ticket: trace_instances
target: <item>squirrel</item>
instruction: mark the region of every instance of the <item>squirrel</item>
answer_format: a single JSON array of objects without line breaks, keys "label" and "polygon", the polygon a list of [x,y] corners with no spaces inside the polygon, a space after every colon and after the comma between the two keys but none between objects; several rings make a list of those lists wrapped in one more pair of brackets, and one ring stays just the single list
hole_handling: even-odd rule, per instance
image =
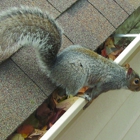
[{"label": "squirrel", "polygon": [[50,17],[46,12],[42,12],[39,8],[22,6],[18,8],[15,7],[0,13],[0,63],[8,58],[23,46],[31,46],[35,47],[36,55],[38,58],[41,69],[56,85],[61,87],[66,90],[66,94],[69,96],[71,94],[75,96],[82,87],[88,87],[88,89],[82,97],[90,102],[102,93],[111,90],[121,89],[124,88],[133,91],[140,91],[140,77],[132,68],[128,68],[121,66],[117,64],[112,61],[105,58],[93,51],[79,45],[72,45],[63,50],[62,52],[58,53],[62,43],[62,30],[53,18]]}]

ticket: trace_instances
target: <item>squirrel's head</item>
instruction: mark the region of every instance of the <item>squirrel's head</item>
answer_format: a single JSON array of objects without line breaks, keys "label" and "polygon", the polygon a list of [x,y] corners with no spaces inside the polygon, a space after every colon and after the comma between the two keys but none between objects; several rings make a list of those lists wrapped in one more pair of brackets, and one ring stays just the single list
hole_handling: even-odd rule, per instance
[{"label": "squirrel's head", "polygon": [[127,87],[128,85],[128,89],[130,89],[132,91],[140,91],[140,76],[131,68],[130,67],[128,63],[126,66],[125,64],[125,67],[127,72],[126,76],[127,75],[128,82]]}]

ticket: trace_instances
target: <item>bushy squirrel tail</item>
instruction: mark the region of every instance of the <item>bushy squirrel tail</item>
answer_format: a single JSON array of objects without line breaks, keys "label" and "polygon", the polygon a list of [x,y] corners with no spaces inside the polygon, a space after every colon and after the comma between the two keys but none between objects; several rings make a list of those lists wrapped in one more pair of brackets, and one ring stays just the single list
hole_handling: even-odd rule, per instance
[{"label": "bushy squirrel tail", "polygon": [[56,58],[57,58],[57,54],[61,46],[62,35],[62,31],[53,19],[49,17],[47,13],[41,11],[40,9],[36,8],[26,7],[22,6],[19,8],[15,7],[8,10],[0,13],[0,63],[8,58],[20,48],[23,46],[32,46],[36,48],[37,56],[39,57],[39,61],[41,66],[44,71],[49,71],[49,70],[55,62]]}]

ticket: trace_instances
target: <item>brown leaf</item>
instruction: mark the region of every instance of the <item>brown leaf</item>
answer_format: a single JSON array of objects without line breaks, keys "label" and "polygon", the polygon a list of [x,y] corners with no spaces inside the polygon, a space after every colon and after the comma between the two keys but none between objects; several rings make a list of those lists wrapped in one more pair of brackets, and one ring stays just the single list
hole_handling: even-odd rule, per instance
[{"label": "brown leaf", "polygon": [[80,89],[78,93],[82,94],[83,93],[89,88],[86,86],[84,87],[81,89]]},{"label": "brown leaf", "polygon": [[46,132],[46,130],[43,130],[35,129],[33,133],[28,136],[28,138],[31,138],[35,136],[43,136]]},{"label": "brown leaf", "polygon": [[123,48],[119,46],[115,45],[114,40],[114,38],[113,37],[109,37],[109,39],[108,37],[104,44],[104,49],[101,50],[101,55],[112,60],[115,60],[118,55],[123,51]]},{"label": "brown leaf", "polygon": [[110,48],[115,48],[114,42],[114,38],[112,37],[111,37],[107,38],[107,40],[105,42],[105,47],[108,46]]},{"label": "brown leaf", "polygon": [[48,128],[49,128],[62,116],[65,112],[65,110],[61,109],[59,109],[57,108],[54,113],[53,115],[48,122],[50,122],[48,124]]},{"label": "brown leaf", "polygon": [[36,114],[37,118],[42,119],[43,119],[49,116],[52,112],[52,111],[48,106],[47,102],[45,102],[41,105],[40,105],[36,111]]},{"label": "brown leaf", "polygon": [[54,111],[49,108],[50,105],[46,103],[48,102],[45,102],[37,109],[36,113],[36,117],[39,121],[40,123],[40,128],[44,127],[43,126],[48,124],[48,120],[53,116],[54,112]]},{"label": "brown leaf", "polygon": [[34,129],[32,125],[25,124],[21,125],[19,128],[18,126],[17,133],[21,134],[24,138],[28,137],[28,135],[30,135],[34,130]]}]

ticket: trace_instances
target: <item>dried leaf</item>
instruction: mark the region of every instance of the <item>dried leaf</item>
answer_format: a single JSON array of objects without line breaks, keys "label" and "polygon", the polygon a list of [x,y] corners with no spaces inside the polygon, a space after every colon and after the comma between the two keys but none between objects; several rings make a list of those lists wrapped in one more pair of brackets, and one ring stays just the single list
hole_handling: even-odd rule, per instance
[{"label": "dried leaf", "polygon": [[16,133],[18,134],[16,134],[10,139],[13,140],[24,140],[24,137],[20,134]]},{"label": "dried leaf", "polygon": [[45,102],[37,109],[36,114],[36,118],[39,120],[41,129],[43,126],[48,124],[48,120],[52,117],[54,113],[54,109],[50,109],[51,105],[52,104],[48,104],[52,101],[48,100],[51,98],[48,98],[46,102]]},{"label": "dried leaf", "polygon": [[114,38],[113,37],[109,37],[105,42],[104,44],[104,48],[101,52],[101,55],[112,60],[115,60],[118,55],[123,51],[123,48],[114,44]]},{"label": "dried leaf", "polygon": [[86,86],[81,89],[80,90],[78,93],[83,93],[89,88]]},{"label": "dried leaf", "polygon": [[31,138],[35,136],[43,136],[46,132],[46,130],[43,130],[35,129],[33,133],[28,136],[28,138]]},{"label": "dried leaf", "polygon": [[37,118],[42,119],[47,118],[45,117],[49,117],[47,116],[52,112],[50,108],[49,108],[47,103],[45,101],[44,103],[40,105],[36,111],[36,114]]},{"label": "dried leaf", "polygon": [[17,129],[17,133],[21,134],[24,138],[27,138],[29,134],[30,135],[34,130],[34,129],[32,125],[24,124],[22,125]]},{"label": "dried leaf", "polygon": [[71,106],[79,97],[74,97],[67,99],[62,102],[58,104],[57,104],[56,108],[62,109],[66,111],[67,110],[71,107]]},{"label": "dried leaf", "polygon": [[112,37],[111,37],[107,38],[107,40],[105,42],[105,47],[108,46],[110,48],[116,48],[114,44],[114,38]]},{"label": "dried leaf", "polygon": [[50,118],[48,125],[48,129],[49,128],[62,116],[65,112],[65,110],[56,108],[55,111],[54,115]]},{"label": "dried leaf", "polygon": [[47,130],[47,126],[48,125],[44,126],[41,130],[43,131]]}]

